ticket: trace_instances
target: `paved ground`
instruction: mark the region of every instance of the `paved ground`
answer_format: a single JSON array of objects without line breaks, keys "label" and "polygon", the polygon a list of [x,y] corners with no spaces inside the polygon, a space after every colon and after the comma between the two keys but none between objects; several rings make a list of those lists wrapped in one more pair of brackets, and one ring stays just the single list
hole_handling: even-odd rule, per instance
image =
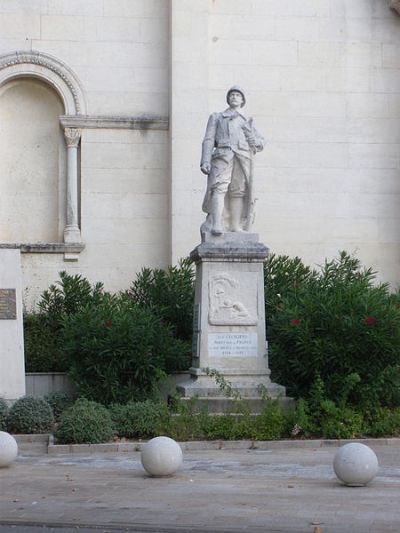
[{"label": "paved ground", "polygon": [[361,488],[344,487],[335,479],[331,464],[338,447],[310,445],[298,447],[284,443],[258,449],[193,450],[184,452],[184,466],[174,477],[150,478],[141,467],[139,452],[111,453],[33,455],[23,452],[9,468],[0,469],[0,533],[47,533],[62,532],[93,533],[95,527],[100,532],[133,531],[137,532],[246,533],[277,532],[368,533],[400,532],[400,444],[398,440],[389,443],[372,445],[379,459],[380,467],[378,475],[369,486]]}]

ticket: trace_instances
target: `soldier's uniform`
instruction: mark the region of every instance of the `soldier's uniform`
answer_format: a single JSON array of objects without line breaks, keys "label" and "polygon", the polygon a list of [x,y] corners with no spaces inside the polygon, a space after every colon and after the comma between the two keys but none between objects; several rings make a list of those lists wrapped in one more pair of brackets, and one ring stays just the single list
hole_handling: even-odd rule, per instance
[{"label": "soldier's uniform", "polygon": [[[264,146],[264,138],[253,128],[252,121],[248,121],[244,115],[233,109],[229,108],[222,112],[213,113],[209,118],[202,146],[201,166],[209,164],[210,168],[208,176],[207,188],[203,204],[203,211],[210,214],[212,210],[213,195],[228,195],[228,198],[243,198],[248,195],[249,177],[250,177],[252,152],[261,151]],[[238,88],[234,87],[228,91],[227,100],[230,93]],[[243,212],[243,218],[247,217],[248,213]],[[251,147],[248,139],[252,140]],[[237,91],[243,94],[241,90]]]}]

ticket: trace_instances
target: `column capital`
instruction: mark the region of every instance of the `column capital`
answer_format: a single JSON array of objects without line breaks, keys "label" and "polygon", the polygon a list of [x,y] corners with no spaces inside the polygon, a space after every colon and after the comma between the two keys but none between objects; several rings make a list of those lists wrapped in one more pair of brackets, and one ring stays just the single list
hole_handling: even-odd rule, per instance
[{"label": "column capital", "polygon": [[64,128],[64,133],[66,141],[68,147],[77,147],[81,138],[82,130],[77,128]]}]

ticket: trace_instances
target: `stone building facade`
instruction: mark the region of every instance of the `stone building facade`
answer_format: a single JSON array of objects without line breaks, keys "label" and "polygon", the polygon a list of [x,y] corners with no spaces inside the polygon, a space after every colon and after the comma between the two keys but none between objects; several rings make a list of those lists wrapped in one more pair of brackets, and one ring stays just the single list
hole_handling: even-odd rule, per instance
[{"label": "stone building facade", "polygon": [[83,274],[92,281],[103,281],[108,290],[125,289],[143,266],[165,266],[188,254],[200,240],[199,227],[203,220],[201,205],[206,183],[199,169],[201,142],[209,113],[224,108],[226,88],[239,83],[246,91],[248,114],[255,116],[257,127],[267,138],[266,148],[256,159],[257,213],[254,229],[273,252],[301,256],[306,263],[316,264],[344,249],[356,253],[364,263],[378,270],[381,279],[398,286],[400,257],[400,31],[399,2],[392,0],[85,0],[0,0],[0,247],[21,247],[26,306],[31,307],[42,290],[57,279],[60,270]]}]

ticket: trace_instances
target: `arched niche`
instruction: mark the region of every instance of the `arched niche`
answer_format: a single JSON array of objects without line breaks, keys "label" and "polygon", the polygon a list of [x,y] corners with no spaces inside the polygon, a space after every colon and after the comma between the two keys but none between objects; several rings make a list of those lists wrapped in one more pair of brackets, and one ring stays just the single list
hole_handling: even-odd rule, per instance
[{"label": "arched niche", "polygon": [[[60,101],[59,115],[56,121],[59,128],[59,116],[75,117],[86,114],[86,105],[83,91],[77,77],[66,65],[50,55],[35,51],[19,51],[0,56],[0,94],[19,86],[20,88],[27,83],[37,83],[36,90],[40,86],[50,88]],[[52,235],[51,242],[43,242],[43,237],[27,243],[22,232],[22,239],[14,245],[23,251],[28,252],[65,253],[65,259],[77,260],[76,254],[83,249],[79,225],[79,185],[78,150],[81,134],[81,130],[77,128],[64,128],[65,140],[61,141],[61,147],[59,160],[60,170],[59,177],[63,174],[62,164],[66,169],[64,180],[64,200],[58,206],[58,223],[64,223],[62,243],[57,238],[60,232],[54,228],[52,232],[47,232],[47,241]],[[58,200],[62,195],[63,183],[58,190]],[[13,243],[6,242],[0,245],[4,247],[12,247]]]},{"label": "arched niche", "polygon": [[63,242],[63,233],[65,224],[64,207],[66,202],[65,195],[66,168],[65,161],[65,145],[57,119],[63,112],[63,106],[58,94],[48,85],[35,78],[19,78],[8,82],[0,87],[0,144],[2,153],[0,160],[0,241],[7,243],[50,243]]},{"label": "arched niche", "polygon": [[86,105],[83,91],[79,82],[75,74],[63,63],[52,56],[38,51],[17,51],[12,53],[0,56],[0,86],[14,78],[23,77],[33,77],[38,78],[52,86],[60,96],[63,102],[66,115],[81,115],[86,113]]}]

